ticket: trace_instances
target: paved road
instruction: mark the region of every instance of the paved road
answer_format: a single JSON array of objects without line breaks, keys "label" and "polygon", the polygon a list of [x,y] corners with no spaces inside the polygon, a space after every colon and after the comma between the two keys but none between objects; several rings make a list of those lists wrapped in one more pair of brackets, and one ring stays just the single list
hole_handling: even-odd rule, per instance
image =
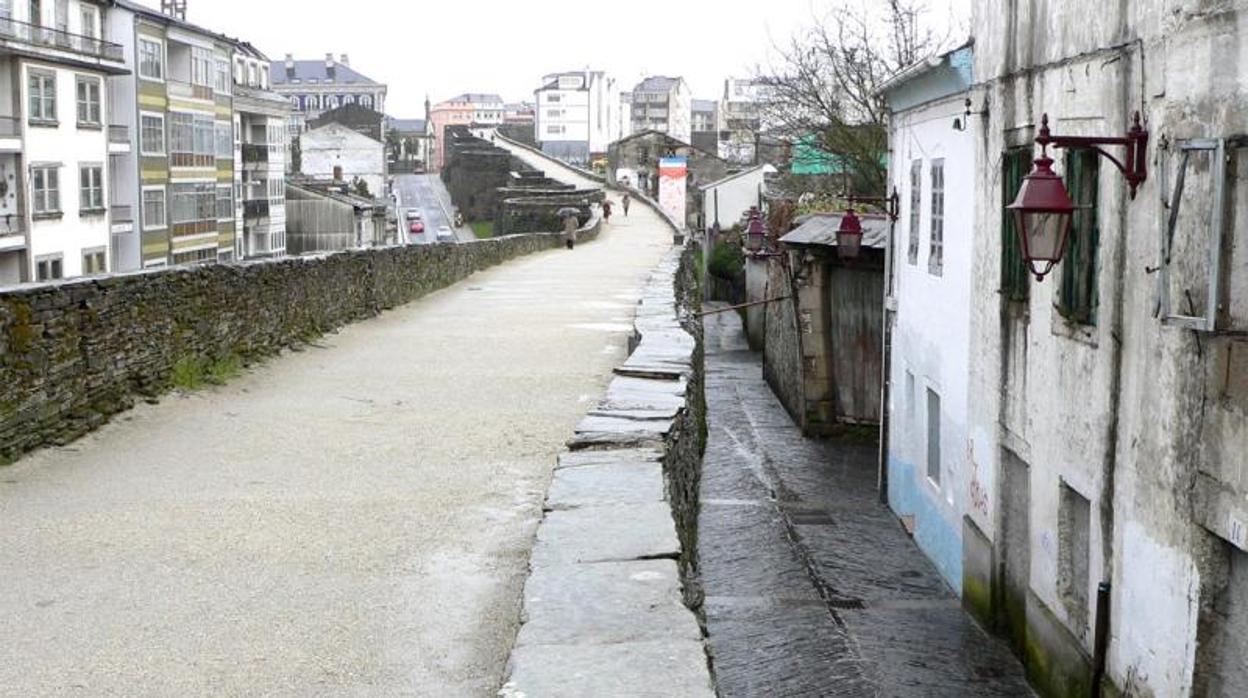
[{"label": "paved road", "polygon": [[[398,213],[401,230],[408,234],[410,242],[414,244],[426,244],[433,242],[437,230],[442,226],[451,227],[454,209],[448,192],[440,178],[434,174],[404,174],[395,176],[395,190],[399,195]],[[410,235],[404,217],[406,210],[419,207],[423,213],[426,225],[426,233],[418,235]],[[455,231],[460,242],[472,241],[475,237],[469,227],[465,226]]]},{"label": "paved road", "polygon": [[493,695],[514,637],[532,537],[556,454],[623,358],[640,286],[670,245],[670,232],[639,206],[629,221],[617,220],[598,242],[533,255],[478,274],[451,288],[324,338],[306,351],[283,355],[220,387],[138,408],[67,448],[41,451],[0,472],[0,695]]},{"label": "paved road", "polygon": [[705,327],[709,437],[703,464],[698,551],[709,643],[720,696],[877,696],[900,697],[1031,696],[1021,667],[1003,644],[987,635],[962,611],[959,601],[891,513],[877,500],[875,444],[805,439],[761,377],[760,355],[749,351],[737,313],[707,315]]}]

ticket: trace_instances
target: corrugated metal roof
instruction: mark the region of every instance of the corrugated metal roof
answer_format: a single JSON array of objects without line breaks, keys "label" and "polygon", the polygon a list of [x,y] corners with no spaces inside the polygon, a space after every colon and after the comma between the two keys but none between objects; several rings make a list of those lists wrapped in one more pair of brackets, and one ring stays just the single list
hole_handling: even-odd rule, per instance
[{"label": "corrugated metal roof", "polygon": [[334,61],[334,78],[330,77],[325,60],[293,60],[293,75],[288,74],[286,61],[272,61],[270,73],[273,84],[279,85],[293,84],[293,80],[298,80],[302,83],[309,83],[313,80],[318,84],[381,85],[350,67]]},{"label": "corrugated metal roof", "polygon": [[[837,247],[837,235],[844,213],[818,213],[798,218],[799,226],[781,238],[780,242],[790,245],[815,245]],[[890,221],[886,216],[875,214],[858,214],[863,230],[862,246],[880,249],[886,248],[890,225]]]}]

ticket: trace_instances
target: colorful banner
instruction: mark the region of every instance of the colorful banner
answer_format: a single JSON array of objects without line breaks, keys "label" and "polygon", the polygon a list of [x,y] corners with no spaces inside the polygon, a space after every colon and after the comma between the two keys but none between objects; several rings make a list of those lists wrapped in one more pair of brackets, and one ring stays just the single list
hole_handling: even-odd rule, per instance
[{"label": "colorful banner", "polygon": [[683,157],[665,157],[660,159],[659,168],[659,204],[662,210],[670,216],[683,230],[686,226],[686,196],[687,160]]}]

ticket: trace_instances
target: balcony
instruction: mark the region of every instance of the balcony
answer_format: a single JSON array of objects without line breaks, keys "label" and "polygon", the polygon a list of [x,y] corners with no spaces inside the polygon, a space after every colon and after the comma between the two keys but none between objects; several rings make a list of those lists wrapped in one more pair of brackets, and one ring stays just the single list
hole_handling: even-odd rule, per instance
[{"label": "balcony", "polygon": [[269,160],[269,149],[268,145],[262,144],[242,144],[242,160],[244,164],[266,164]]},{"label": "balcony", "polygon": [[167,89],[170,97],[188,98],[197,100],[210,101],[214,100],[215,93],[212,87],[197,85],[185,82],[173,80],[167,80]]},{"label": "balcony", "polygon": [[39,26],[3,17],[0,21],[0,39],[31,46],[63,50],[95,58],[119,62],[124,61],[123,46],[92,37],[84,36],[49,27]]},{"label": "balcony", "polygon": [[258,199],[256,200],[248,200],[244,202],[244,219],[250,219],[268,218],[270,214],[270,205],[268,199]]},{"label": "balcony", "polygon": [[108,130],[109,154],[127,154],[131,152],[131,140],[129,127],[125,125],[109,125]]}]

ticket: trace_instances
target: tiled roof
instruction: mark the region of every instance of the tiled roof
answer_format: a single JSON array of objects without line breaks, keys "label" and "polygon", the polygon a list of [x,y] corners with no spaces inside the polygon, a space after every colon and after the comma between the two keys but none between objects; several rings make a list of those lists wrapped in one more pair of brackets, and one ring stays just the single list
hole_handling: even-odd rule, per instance
[{"label": "tiled roof", "polygon": [[[331,80],[327,69],[326,60],[293,60],[294,69],[293,76],[288,74],[286,61],[272,61],[270,74],[274,85],[281,85],[292,84],[292,79],[311,84],[368,85],[381,85],[351,68],[335,61],[334,66],[334,75]],[[317,83],[310,83],[313,79]]]},{"label": "tiled roof", "polygon": [[633,92],[668,92],[682,79],[678,77],[654,76],[646,78],[634,88]]},{"label": "tiled roof", "polygon": [[498,94],[472,93],[465,93],[456,96],[446,101],[457,102],[468,102],[477,105],[503,105],[503,99]]}]

